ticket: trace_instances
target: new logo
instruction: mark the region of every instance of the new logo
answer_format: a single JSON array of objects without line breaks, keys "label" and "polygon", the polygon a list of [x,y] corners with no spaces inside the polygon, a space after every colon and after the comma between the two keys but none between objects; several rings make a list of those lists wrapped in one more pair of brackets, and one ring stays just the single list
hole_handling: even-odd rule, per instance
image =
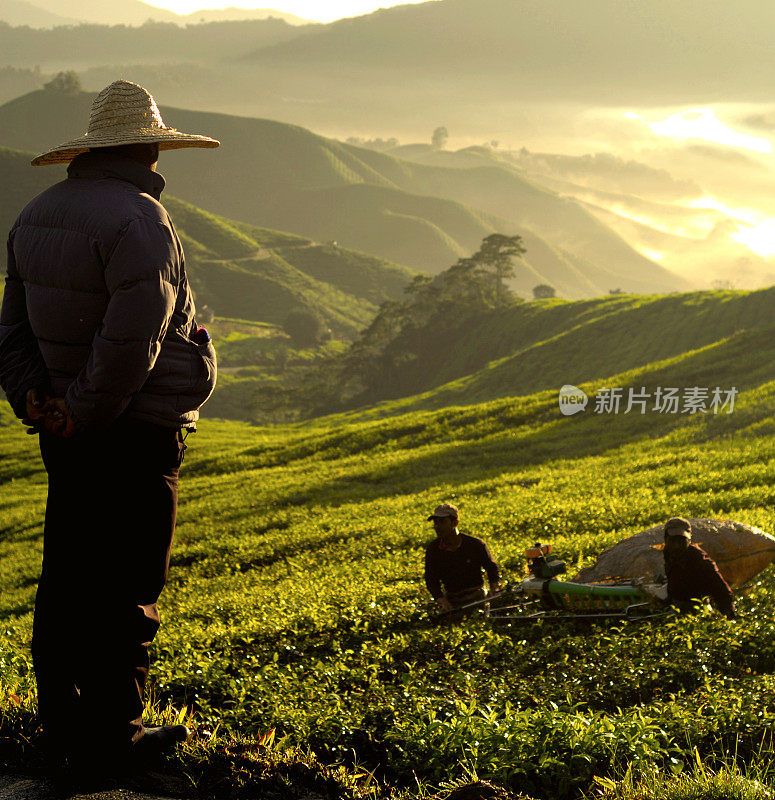
[{"label": "new logo", "polygon": [[582,390],[575,386],[566,384],[562,386],[559,392],[559,407],[562,415],[569,416],[585,410],[589,400],[587,394]]}]

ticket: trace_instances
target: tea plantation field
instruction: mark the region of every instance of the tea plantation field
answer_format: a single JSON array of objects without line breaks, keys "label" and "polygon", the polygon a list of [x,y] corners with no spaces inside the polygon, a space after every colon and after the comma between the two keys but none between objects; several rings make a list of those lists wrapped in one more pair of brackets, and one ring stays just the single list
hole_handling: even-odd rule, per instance
[{"label": "tea plantation field", "polygon": [[[485,537],[509,580],[522,578],[524,547],[538,539],[551,542],[573,572],[609,544],[675,514],[731,518],[775,532],[775,383],[769,380],[770,359],[763,339],[761,348],[716,364],[713,384],[741,387],[732,414],[559,414],[555,392],[411,413],[352,413],[280,429],[207,419],[192,438],[182,477],[180,516],[170,581],[161,601],[164,625],[154,645],[151,716],[188,715],[200,736],[175,763],[202,795],[256,797],[238,781],[249,758],[280,761],[289,753],[327,774],[329,796],[421,798],[435,796],[457,783],[483,779],[533,798],[772,797],[770,760],[775,717],[775,611],[771,605],[773,568],[739,601],[742,619],[733,623],[712,612],[630,625],[541,624],[494,629],[479,617],[449,628],[425,623],[428,597],[422,582],[422,549],[433,533],[424,518],[438,502],[451,501],[461,508],[461,529]],[[3,408],[0,427],[0,758],[25,760],[35,748],[29,649],[35,583],[40,560],[45,481],[33,438]],[[695,372],[676,361],[610,377],[606,386],[706,386],[708,364],[698,359]],[[200,781],[206,763],[232,758],[237,765],[222,787]]]}]

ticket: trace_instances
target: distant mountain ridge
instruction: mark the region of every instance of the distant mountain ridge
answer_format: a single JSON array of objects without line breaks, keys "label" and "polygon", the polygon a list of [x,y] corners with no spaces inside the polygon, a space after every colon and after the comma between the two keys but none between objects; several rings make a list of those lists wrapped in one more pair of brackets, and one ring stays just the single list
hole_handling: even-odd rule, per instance
[{"label": "distant mountain ridge", "polygon": [[[272,121],[162,107],[165,122],[182,130],[206,133],[222,140],[222,148],[206,153],[184,150],[164,157],[161,167],[175,193],[196,205],[226,217],[269,228],[285,230],[320,241],[335,240],[344,246],[422,271],[437,272],[476,250],[483,237],[493,232],[523,235],[529,252],[519,266],[514,288],[523,294],[539,283],[550,283],[565,297],[583,297],[605,293],[615,288],[638,292],[669,291],[686,287],[681,279],[642,256],[580,205],[530,183],[514,169],[486,163],[468,169],[411,163],[388,155],[330,140],[297,126]],[[0,106],[0,145],[43,151],[71,137],[88,119],[91,94],[61,95],[40,90]]]},{"label": "distant mountain ridge", "polygon": [[89,23],[138,26],[150,20],[175,23],[183,25],[204,22],[250,20],[271,18],[280,19],[292,25],[306,25],[308,21],[290,13],[264,8],[249,9],[232,7],[221,9],[204,9],[186,14],[181,14],[137,0],[111,0],[110,4],[97,0],[36,0],[35,4],[22,0],[0,0],[0,21],[15,26],[25,25],[36,28],[48,28],[56,26]]},{"label": "distant mountain ridge", "polygon": [[0,50],[3,62],[10,65],[30,67],[45,62],[59,70],[76,61],[82,74],[87,65],[115,64],[124,60],[130,64],[149,63],[165,65],[172,61],[184,62],[189,65],[202,63],[214,65],[214,70],[224,59],[229,59],[235,50],[256,42],[273,43],[296,36],[299,29],[280,19],[269,18],[258,20],[224,21],[181,26],[175,20],[151,21],[138,27],[90,23],[49,29],[34,29],[0,26]]},{"label": "distant mountain ridge", "polygon": [[106,24],[140,25],[149,19],[153,19],[161,21],[177,21],[178,15],[171,11],[154,6],[141,0],[113,0],[109,3],[99,0],[36,0],[36,4],[42,8],[52,13],[65,13],[82,21]]},{"label": "distant mountain ridge", "polygon": [[252,9],[231,7],[220,9],[203,9],[185,14],[178,15],[181,23],[189,24],[203,22],[252,20],[272,18],[282,20],[294,26],[309,25],[317,24],[293,14],[275,9],[259,8]]},{"label": "distant mountain ridge", "polygon": [[[666,0],[642,0],[636,3],[619,0],[439,0],[431,2],[393,7],[350,19],[341,20],[291,41],[257,50],[245,58],[266,67],[283,65],[294,72],[324,67],[346,75],[354,70],[413,74],[456,81],[465,76],[488,74],[509,77],[511,91],[526,97],[560,99],[583,98],[600,104],[621,101],[624,90],[629,101],[649,98],[666,102],[690,95],[705,99],[727,95],[770,98],[775,55],[770,43],[775,26],[775,4],[746,0],[731,4],[723,0],[699,0],[689,3]],[[482,96],[490,96],[497,87],[490,83],[480,87]]]},{"label": "distant mountain ridge", "polygon": [[51,27],[61,25],[77,24],[81,20],[62,14],[57,14],[24,0],[0,0],[0,21],[12,26],[27,26],[35,28]]}]

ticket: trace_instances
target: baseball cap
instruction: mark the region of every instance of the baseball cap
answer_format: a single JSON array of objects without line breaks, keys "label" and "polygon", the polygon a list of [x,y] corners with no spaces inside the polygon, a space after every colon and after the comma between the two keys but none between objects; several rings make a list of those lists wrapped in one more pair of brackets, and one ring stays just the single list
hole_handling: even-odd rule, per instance
[{"label": "baseball cap", "polygon": [[457,507],[448,503],[444,503],[437,506],[427,520],[431,522],[434,518],[445,517],[459,518],[459,516]]},{"label": "baseball cap", "polygon": [[686,518],[680,517],[674,517],[669,519],[668,519],[664,526],[664,535],[666,539],[669,536],[682,536],[691,540],[691,524]]}]

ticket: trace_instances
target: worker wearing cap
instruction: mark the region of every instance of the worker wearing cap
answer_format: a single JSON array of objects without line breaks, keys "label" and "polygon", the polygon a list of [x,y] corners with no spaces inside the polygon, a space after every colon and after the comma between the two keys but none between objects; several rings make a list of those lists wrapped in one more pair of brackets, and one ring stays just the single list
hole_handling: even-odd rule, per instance
[{"label": "worker wearing cap", "polygon": [[491,593],[499,590],[499,569],[484,541],[479,538],[460,533],[457,528],[459,517],[458,509],[453,505],[445,503],[436,507],[427,520],[433,522],[437,538],[427,545],[425,555],[425,580],[428,590],[444,612],[485,597],[482,571],[486,571]]},{"label": "worker wearing cap", "polygon": [[694,600],[710,597],[714,600],[721,612],[731,619],[736,619],[736,612],[732,593],[714,561],[698,546],[691,543],[691,524],[687,519],[680,517],[673,517],[666,522],[664,528],[664,550],[665,572],[667,579],[668,598],[683,610],[688,610]]}]

